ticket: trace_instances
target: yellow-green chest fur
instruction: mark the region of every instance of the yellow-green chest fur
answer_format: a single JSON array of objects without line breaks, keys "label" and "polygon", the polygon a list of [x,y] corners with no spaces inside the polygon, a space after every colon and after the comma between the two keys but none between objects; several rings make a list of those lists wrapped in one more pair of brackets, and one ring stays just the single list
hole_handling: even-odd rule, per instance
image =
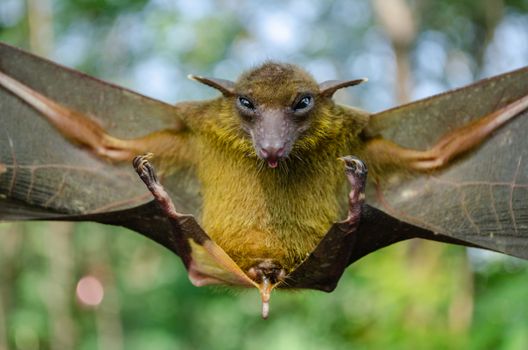
[{"label": "yellow-green chest fur", "polygon": [[341,199],[347,199],[343,192],[345,181],[341,163],[336,159],[346,151],[339,147],[327,147],[298,159],[290,160],[273,170],[254,157],[248,157],[212,142],[203,141],[200,148],[201,161],[198,170],[198,175],[202,183],[203,207],[202,223],[206,231],[244,270],[264,259],[272,259],[285,268],[290,270],[303,260],[315,247],[333,223],[340,218],[342,206]]}]

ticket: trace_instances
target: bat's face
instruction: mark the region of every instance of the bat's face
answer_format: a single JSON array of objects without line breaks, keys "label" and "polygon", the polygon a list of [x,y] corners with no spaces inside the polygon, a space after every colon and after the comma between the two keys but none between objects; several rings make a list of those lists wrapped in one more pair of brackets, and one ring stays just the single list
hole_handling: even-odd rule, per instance
[{"label": "bat's face", "polygon": [[256,155],[268,163],[269,167],[276,168],[281,160],[288,157],[298,138],[311,127],[312,121],[317,114],[317,106],[319,89],[318,85],[310,75],[296,67],[290,65],[273,63],[265,63],[265,64],[243,75],[235,85],[235,94],[234,103],[241,122],[241,127],[250,135]]},{"label": "bat's face", "polygon": [[[256,156],[265,161],[270,168],[276,168],[280,161],[289,157],[298,143],[298,149],[311,150],[317,144],[318,138],[325,134],[325,130],[317,129],[318,123],[320,128],[322,124],[332,128],[332,121],[327,119],[325,123],[320,119],[329,117],[329,109],[333,103],[332,98],[333,93],[338,89],[359,84],[366,79],[348,80],[344,81],[336,80],[328,81],[318,84],[311,75],[299,67],[289,64],[266,62],[260,66],[243,74],[236,83],[227,80],[194,76],[189,76],[193,79],[219,90],[229,101],[237,119],[237,124],[251,139]],[[304,134],[309,140],[303,143],[303,147],[299,141]]]}]

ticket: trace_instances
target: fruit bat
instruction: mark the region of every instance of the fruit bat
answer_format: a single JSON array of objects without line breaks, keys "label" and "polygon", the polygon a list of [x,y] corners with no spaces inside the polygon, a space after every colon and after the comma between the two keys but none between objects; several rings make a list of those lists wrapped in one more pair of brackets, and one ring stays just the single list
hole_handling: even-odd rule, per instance
[{"label": "fruit bat", "polygon": [[528,168],[525,132],[528,128],[528,67],[488,79],[469,86],[375,114],[335,103],[332,98],[336,90],[360,84],[366,79],[317,82],[298,66],[268,61],[242,75],[236,82],[197,76],[190,77],[221,92],[219,97],[209,100],[168,105],[55,64],[5,44],[0,44],[0,219],[7,220],[37,219],[78,221],[85,220],[128,227],[156,241],[180,256],[194,285],[221,284],[258,288],[262,297],[264,318],[268,316],[270,292],[275,288],[308,288],[332,292],[346,267],[363,256],[400,240],[419,238],[488,249],[528,259]]}]

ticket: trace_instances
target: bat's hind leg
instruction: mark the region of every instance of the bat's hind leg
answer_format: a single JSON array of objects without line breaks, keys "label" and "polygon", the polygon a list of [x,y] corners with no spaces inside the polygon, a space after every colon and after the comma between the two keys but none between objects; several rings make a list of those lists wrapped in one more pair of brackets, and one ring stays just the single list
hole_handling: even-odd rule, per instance
[{"label": "bat's hind leg", "polygon": [[283,287],[317,289],[329,292],[335,288],[339,279],[347,266],[357,238],[356,232],[359,227],[365,195],[365,187],[367,176],[367,167],[360,159],[350,156],[340,158],[345,164],[345,173],[351,187],[348,197],[348,214],[345,220],[334,223],[314,251],[287,277]]},{"label": "bat's hind leg", "polygon": [[436,169],[447,165],[454,158],[476,147],[488,138],[490,134],[515,117],[528,108],[528,96],[525,96],[486,116],[454,130],[441,137],[439,141],[427,150],[421,151],[405,148],[385,139],[375,139],[368,142],[367,149],[371,159],[381,159],[381,163],[399,164],[411,170],[422,171],[427,171]]},{"label": "bat's hind leg", "polygon": [[249,286],[254,286],[254,283],[236,264],[205,232],[196,221],[192,215],[179,213],[176,209],[169,195],[158,180],[155,170],[149,161],[152,154],[135,157],[133,161],[134,168],[151,193],[158,204],[162,214],[166,216],[174,229],[172,233],[171,241],[175,244],[174,250],[182,259],[188,271],[191,282],[197,286],[222,283]]},{"label": "bat's hind leg", "polygon": [[365,197],[365,187],[368,171],[366,166],[362,161],[355,157],[351,156],[346,156],[338,159],[343,160],[345,167],[345,173],[351,188],[348,200],[348,213],[347,218],[340,223],[350,226],[352,230],[356,230],[361,214],[361,210]]},{"label": "bat's hind leg", "polygon": [[189,278],[195,286],[201,286],[209,284],[227,284],[240,285],[248,287],[255,287],[259,290],[262,300],[262,317],[267,318],[269,310],[270,293],[278,282],[278,278],[275,278],[275,273],[280,277],[280,271],[275,271],[273,266],[260,266],[252,270],[249,276],[206,234],[192,216],[178,213],[171,199],[158,180],[153,167],[149,162],[150,155],[134,157],[133,165],[140,177],[154,196],[162,212],[169,220],[174,228],[174,234],[173,241],[177,242],[176,252],[182,259],[188,271]]}]

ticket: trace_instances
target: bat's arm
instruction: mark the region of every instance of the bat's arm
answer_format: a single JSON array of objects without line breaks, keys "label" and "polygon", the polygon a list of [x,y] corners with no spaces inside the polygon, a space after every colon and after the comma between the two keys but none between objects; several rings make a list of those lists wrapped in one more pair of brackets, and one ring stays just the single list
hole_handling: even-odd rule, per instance
[{"label": "bat's arm", "polygon": [[87,115],[66,107],[52,100],[0,71],[0,86],[9,91],[35,109],[44,117],[69,141],[88,150],[97,156],[113,162],[129,162],[138,154],[149,152],[162,156],[169,153],[173,161],[178,162],[188,160],[188,139],[181,131],[168,129],[157,131],[142,137],[133,139],[123,139],[111,136],[105,131],[101,125]]},{"label": "bat's arm", "polygon": [[528,108],[528,95],[517,100],[481,118],[469,123],[446,134],[430,148],[424,151],[411,149],[403,147],[391,141],[381,138],[374,138],[367,141],[365,158],[369,160],[371,168],[378,169],[383,168],[387,166],[395,168],[403,168],[413,171],[429,171],[446,166],[453,159],[462,154],[471,150],[476,147],[489,137],[493,132]]}]

